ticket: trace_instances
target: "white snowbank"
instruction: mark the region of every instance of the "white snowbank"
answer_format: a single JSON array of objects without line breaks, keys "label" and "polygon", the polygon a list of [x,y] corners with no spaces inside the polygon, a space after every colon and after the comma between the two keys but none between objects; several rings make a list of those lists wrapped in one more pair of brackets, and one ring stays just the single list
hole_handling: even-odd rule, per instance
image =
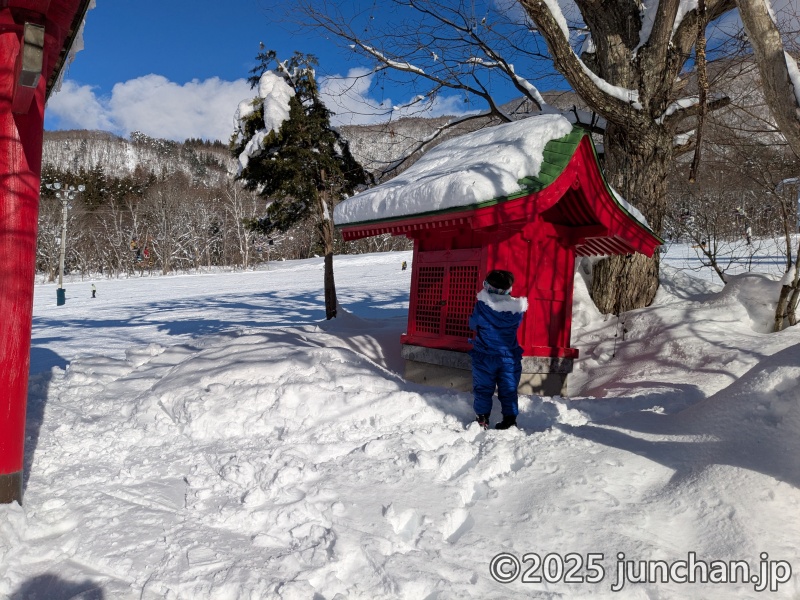
[{"label": "white snowbank", "polygon": [[543,158],[543,149],[549,141],[566,135],[573,129],[568,120],[558,115],[543,115],[484,129],[440,144],[421,157],[415,164],[392,180],[349,198],[334,209],[334,220],[339,225],[405,216],[457,207],[465,207],[520,191],[519,179],[538,175]]}]

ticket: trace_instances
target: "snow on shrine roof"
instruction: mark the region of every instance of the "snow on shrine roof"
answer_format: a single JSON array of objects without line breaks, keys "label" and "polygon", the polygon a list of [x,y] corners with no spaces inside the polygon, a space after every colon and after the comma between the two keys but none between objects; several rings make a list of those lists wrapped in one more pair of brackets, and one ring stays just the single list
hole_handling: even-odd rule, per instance
[{"label": "snow on shrine roof", "polygon": [[[44,73],[47,77],[46,90],[46,96],[48,99],[51,93],[59,91],[64,70],[73,60],[77,52],[83,49],[84,45],[83,36],[83,31],[86,15],[88,11],[95,8],[96,0],[78,0],[77,2],[69,0],[58,0],[51,4],[47,10],[47,18],[57,24],[65,34],[65,38],[59,42],[63,45],[55,48],[57,54],[52,70],[49,75]],[[63,20],[72,16],[71,22]]]},{"label": "snow on shrine roof", "polygon": [[[566,166],[582,138],[588,134],[583,128],[575,127],[561,115],[540,115],[522,120],[487,128],[446,141],[430,150],[408,169],[389,181],[351,197],[334,208],[334,220],[337,226],[345,227],[483,206],[538,191],[555,181]],[[647,228],[647,222],[641,214],[609,187],[610,194],[626,212]]]},{"label": "snow on shrine roof", "polygon": [[407,170],[389,181],[349,198],[335,207],[334,220],[338,226],[403,217],[474,205],[496,198],[510,195],[521,190],[520,179],[539,173],[545,147],[549,141],[567,135],[572,129],[572,124],[561,115],[543,115],[484,129],[449,140],[431,149]]}]

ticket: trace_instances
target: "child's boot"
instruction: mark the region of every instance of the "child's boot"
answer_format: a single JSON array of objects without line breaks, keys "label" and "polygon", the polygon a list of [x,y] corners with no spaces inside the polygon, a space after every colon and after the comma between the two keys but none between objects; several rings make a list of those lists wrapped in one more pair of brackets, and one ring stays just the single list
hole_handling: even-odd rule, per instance
[{"label": "child's boot", "polygon": [[485,430],[489,430],[489,414],[480,414],[476,416],[476,420],[480,427]]},{"label": "child's boot", "polygon": [[502,421],[496,424],[495,428],[499,430],[504,430],[508,429],[512,427],[516,427],[516,416],[512,415],[508,416],[504,415]]}]

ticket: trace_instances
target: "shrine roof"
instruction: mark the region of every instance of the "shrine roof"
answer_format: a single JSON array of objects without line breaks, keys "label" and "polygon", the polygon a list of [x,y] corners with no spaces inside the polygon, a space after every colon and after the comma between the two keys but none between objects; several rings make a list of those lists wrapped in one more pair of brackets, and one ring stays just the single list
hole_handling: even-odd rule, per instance
[{"label": "shrine roof", "polygon": [[[560,115],[542,115],[484,129],[447,141],[432,149],[407,170],[391,180],[354,196],[340,203],[334,210],[334,223],[344,230],[367,225],[395,222],[411,218],[432,217],[487,207],[542,191],[556,181],[564,171],[584,138],[591,144],[591,137],[586,129],[573,125]],[[629,216],[649,231],[647,221],[640,212],[617,193],[602,179],[612,200]],[[592,143],[592,154],[598,173],[602,174]]]}]

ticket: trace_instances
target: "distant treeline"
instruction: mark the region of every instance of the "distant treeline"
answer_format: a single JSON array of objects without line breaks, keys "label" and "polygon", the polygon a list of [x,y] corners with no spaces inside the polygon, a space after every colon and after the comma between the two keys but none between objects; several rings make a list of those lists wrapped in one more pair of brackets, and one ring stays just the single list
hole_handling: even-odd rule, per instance
[{"label": "distant treeline", "polygon": [[[37,271],[47,279],[54,280],[58,273],[63,218],[62,203],[55,190],[44,187],[46,183],[60,182],[63,187],[85,185],[85,191],[78,193],[68,207],[65,272],[87,276],[101,275],[113,276],[197,270],[214,267],[247,269],[270,260],[306,258],[320,253],[313,223],[304,223],[283,235],[276,232],[266,235],[254,226],[265,212],[266,200],[244,189],[230,179],[221,184],[212,184],[202,178],[203,170],[220,168],[213,160],[200,158],[194,163],[194,177],[172,166],[169,157],[181,156],[183,161],[192,164],[186,150],[208,144],[200,139],[184,144],[166,142],[162,147],[166,157],[158,174],[138,165],[130,175],[111,176],[99,165],[89,169],[67,170],[48,165],[43,168],[37,251]],[[383,236],[355,243],[345,243],[339,235],[336,242],[338,254],[408,248],[407,240]]]}]

